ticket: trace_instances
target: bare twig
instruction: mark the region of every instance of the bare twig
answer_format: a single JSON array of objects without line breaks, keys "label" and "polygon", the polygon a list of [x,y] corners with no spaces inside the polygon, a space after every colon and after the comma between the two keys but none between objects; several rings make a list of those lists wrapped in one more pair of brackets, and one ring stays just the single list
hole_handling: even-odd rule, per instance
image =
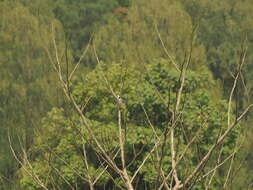
[{"label": "bare twig", "polygon": [[76,64],[74,68],[70,74],[69,76],[69,80],[71,80],[76,70],[80,64],[82,60],[86,54],[88,52],[92,37],[91,37],[86,47],[81,56],[79,60]]},{"label": "bare twig", "polygon": [[246,115],[253,106],[253,104],[250,104],[239,117],[231,124],[223,134],[217,141],[218,142],[214,143],[202,160],[201,160],[197,166],[193,171],[186,179],[184,182],[184,186],[188,184],[197,173],[202,169],[204,165],[209,159],[214,150],[222,143],[225,138],[231,131]]},{"label": "bare twig", "polygon": [[12,145],[9,132],[8,130],[8,135],[9,145],[12,153],[17,162],[22,166],[22,168],[34,181],[35,182],[42,188],[45,190],[49,190],[48,189],[45,185],[33,171],[32,167],[31,170],[32,168],[31,172],[32,171],[31,173],[26,167],[20,159],[19,161],[18,155],[17,157],[16,153],[13,148]]},{"label": "bare twig", "polygon": [[173,59],[170,55],[163,41],[160,33],[158,29],[157,24],[155,24],[155,29],[161,43],[163,47],[164,51],[170,60],[171,62],[178,72],[180,72],[180,70],[177,65]]}]

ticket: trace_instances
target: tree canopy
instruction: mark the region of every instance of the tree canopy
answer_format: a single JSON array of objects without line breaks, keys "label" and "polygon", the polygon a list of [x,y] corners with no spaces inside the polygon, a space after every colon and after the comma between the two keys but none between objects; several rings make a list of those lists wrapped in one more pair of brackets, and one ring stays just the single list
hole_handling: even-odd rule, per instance
[{"label": "tree canopy", "polygon": [[[164,0],[74,0],[17,0],[13,1],[4,0],[0,2],[0,141],[0,189],[97,189],[176,189],[190,188],[195,189],[250,189],[252,185],[252,132],[250,128],[252,122],[252,112],[247,111],[252,99],[252,50],[253,4],[251,0],[204,0],[200,1]],[[206,157],[206,162],[200,163]],[[166,179],[166,175],[172,178]]]}]

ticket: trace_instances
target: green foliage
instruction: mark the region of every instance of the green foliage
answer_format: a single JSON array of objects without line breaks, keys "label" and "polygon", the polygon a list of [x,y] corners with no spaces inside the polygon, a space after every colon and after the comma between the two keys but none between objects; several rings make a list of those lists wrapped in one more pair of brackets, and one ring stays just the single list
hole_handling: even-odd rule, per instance
[{"label": "green foliage", "polygon": [[[252,27],[252,17],[252,2],[248,1],[236,1],[232,0],[216,1],[199,1],[191,0],[182,2],[182,3],[187,11],[191,16],[194,22],[199,24],[198,36],[198,40],[205,48],[207,60],[209,67],[213,73],[214,77],[222,81],[225,96],[228,96],[228,92],[230,91],[230,87],[233,80],[231,73],[234,73],[237,67],[238,62],[239,52],[242,42],[246,35],[249,43],[247,43],[249,53],[252,49],[252,43],[250,42],[252,38],[252,31],[248,29]],[[246,62],[251,63],[252,61],[252,55],[248,54],[246,58]],[[252,70],[251,64],[246,64],[246,70],[248,71]],[[246,78],[251,81],[251,76],[247,76]],[[251,82],[248,82],[249,87],[251,90]],[[239,87],[240,91],[244,91],[242,87]],[[239,95],[243,98],[243,92]],[[245,72],[245,74],[252,72]]]},{"label": "green foliage", "polygon": [[60,21],[64,28],[64,31],[67,39],[70,43],[69,45],[73,52],[74,60],[78,60],[82,53],[83,49],[88,43],[93,33],[97,31],[100,26],[106,23],[109,18],[113,15],[117,14],[117,7],[126,7],[130,6],[131,2],[130,0],[88,0],[84,1],[80,0],[71,1],[67,0],[36,0],[32,1],[22,0],[25,5],[36,15],[45,14],[51,15]]},{"label": "green foliage", "polygon": [[82,48],[87,44],[93,32],[97,30],[99,25],[105,23],[110,13],[114,12],[114,11],[118,5],[117,1],[111,0],[110,1],[106,0],[95,0],[97,1],[91,0],[86,1],[76,0],[78,1],[59,0],[56,4],[54,11],[56,16],[62,23],[64,27],[69,38],[72,42],[72,47],[75,53],[76,58],[80,57]]},{"label": "green foliage", "polygon": [[[128,171],[130,175],[136,170],[145,156],[152,148],[155,142],[155,138],[153,130],[159,135],[167,129],[170,116],[166,106],[173,107],[175,103],[176,94],[178,87],[178,80],[179,74],[172,66],[169,62],[162,60],[156,60],[147,65],[146,73],[139,70],[135,65],[131,64],[127,66],[115,63],[110,64],[106,63],[101,63],[96,69],[75,82],[72,91],[79,105],[84,105],[89,98],[90,100],[83,111],[96,136],[108,153],[110,153],[119,147],[118,140],[117,109],[117,105],[104,78],[105,76],[112,88],[117,94],[121,94],[126,105],[123,121],[123,125],[126,137],[126,154],[127,166],[129,163]],[[64,180],[60,179],[50,167],[45,167],[41,170],[39,169],[50,156],[50,162],[72,185],[77,184],[81,187],[87,185],[72,169],[77,169],[84,178],[87,171],[82,160],[82,145],[84,142],[88,155],[89,164],[93,177],[97,174],[92,172],[99,170],[99,164],[98,159],[95,153],[97,151],[88,132],[80,123],[77,114],[65,115],[63,110],[58,109],[54,109],[42,121],[41,133],[36,137],[34,146],[30,149],[33,167],[42,180],[47,182],[48,187],[52,187],[51,181],[53,181],[62,188],[67,185]],[[182,178],[188,175],[191,170],[197,165],[198,159],[204,155],[215,141],[220,132],[226,129],[226,114],[227,107],[224,101],[215,99],[213,95],[208,91],[211,85],[216,85],[207,69],[200,74],[191,70],[187,74],[185,86],[183,94],[183,103],[181,120],[176,127],[176,140],[179,145],[178,149],[181,153],[189,141],[200,129],[200,134],[197,141],[187,153],[179,168],[179,174]],[[157,169],[154,167],[160,163],[153,156],[147,162],[140,172],[140,179],[139,186],[144,187],[145,182],[149,187],[153,187],[157,179]],[[222,155],[224,158],[232,152],[238,134],[235,130],[227,139],[224,143],[224,149]],[[164,156],[162,164],[164,171],[169,171],[171,168],[171,158],[170,153],[167,149],[163,151]],[[22,176],[21,184],[25,188],[32,187],[31,183],[33,180],[21,170]],[[95,185],[99,188],[102,184],[112,188],[112,181],[105,173],[98,184]],[[144,107],[154,128],[151,128],[143,111]],[[111,174],[120,185],[120,179],[113,171]],[[214,187],[218,187],[223,181],[220,175],[216,178],[220,180]],[[132,162],[131,162],[137,152],[144,151]],[[215,164],[211,161],[207,166],[207,169]],[[118,165],[120,165],[120,159],[117,155],[116,160]],[[64,164],[59,158],[64,159],[69,165]],[[55,180],[46,180],[48,176],[52,177]],[[158,153],[161,154],[162,148],[161,146]],[[169,146],[168,142],[164,142],[166,146]],[[58,156],[54,155],[53,150]]]},{"label": "green foliage", "polygon": [[[189,14],[183,9],[181,4],[173,0],[169,1],[161,0],[159,2],[152,0],[146,1],[136,1],[132,8],[128,10],[126,16],[121,19],[116,18],[112,18],[107,25],[101,28],[95,39],[96,47],[101,58],[106,61],[113,62],[111,61],[122,62],[120,61],[134,62],[137,64],[149,62],[157,58],[168,58],[159,39],[158,35],[155,28],[157,27],[163,41],[171,57],[181,63],[184,57],[185,52],[189,47],[190,39],[193,27]],[[194,54],[193,58],[196,63],[203,57],[203,48],[196,44],[195,48],[197,55]]]},{"label": "green foliage", "polygon": [[[35,0],[31,1],[25,0],[7,1],[1,0],[0,5],[0,143],[0,177],[5,181],[6,177],[15,183],[14,174],[19,167],[10,153],[7,133],[15,134],[12,142],[15,150],[19,151],[18,144],[23,143],[25,150],[29,150],[28,157],[32,159],[33,170],[50,189],[58,188],[56,184],[62,189],[69,189],[68,185],[58,174],[56,169],[73,185],[77,184],[82,189],[88,188],[87,183],[82,177],[87,177],[87,170],[83,162],[82,144],[84,143],[88,152],[89,172],[94,179],[101,171],[98,158],[91,138],[70,106],[65,106],[61,91],[57,88],[56,75],[52,71],[45,48],[54,56],[55,50],[52,43],[52,29],[55,29],[57,47],[59,55],[65,55],[65,44],[68,46],[69,63],[77,60],[94,32],[93,44],[102,61],[101,66],[97,66],[92,52],[81,62],[95,69],[89,72],[81,66],[77,69],[82,75],[81,79],[72,78],[71,91],[79,105],[87,104],[83,111],[96,135],[106,150],[110,153],[119,147],[118,140],[117,105],[103,76],[103,72],[117,95],[120,94],[123,99],[122,113],[123,127],[126,133],[126,156],[129,164],[138,151],[144,150],[128,168],[131,175],[154,144],[155,136],[143,109],[144,107],[155,131],[159,135],[166,130],[171,116],[167,109],[174,109],[178,89],[180,84],[178,71],[173,67],[171,60],[175,60],[180,68],[189,50],[193,28],[198,27],[194,38],[192,58],[183,90],[182,103],[179,109],[183,111],[175,131],[176,142],[181,153],[189,140],[200,130],[200,133],[195,143],[187,153],[179,168],[179,175],[182,179],[194,168],[199,160],[207,151],[220,133],[226,129],[227,121],[227,105],[223,99],[228,97],[233,80],[233,75],[237,67],[239,51],[243,37],[247,34],[248,53],[246,59],[247,63],[252,63],[252,41],[253,37],[252,26],[253,5],[251,0],[186,0],[85,0]],[[154,188],[154,184],[157,179],[157,158],[153,155],[140,172],[140,189],[144,189],[144,183],[150,189]],[[20,189],[19,184],[25,189],[37,189],[41,187],[21,168],[17,174],[21,182],[17,185],[2,185],[0,189]],[[235,179],[234,189],[243,189],[246,183],[252,183],[250,176],[246,177],[250,172],[252,154],[248,154],[245,167],[238,171],[240,177]],[[222,158],[226,157],[233,149],[240,130],[234,130],[226,139],[223,146]],[[252,94],[245,98],[244,84],[239,81],[236,93],[239,111],[252,99]],[[104,173],[96,185],[99,189],[106,185],[107,189],[117,189],[108,173]],[[221,189],[227,164],[218,171],[211,189]],[[252,90],[252,64],[247,64],[243,73],[247,87]],[[162,165],[164,171],[169,171],[171,164],[170,151],[165,150]],[[239,164],[253,144],[247,143],[243,152],[235,162]],[[80,172],[78,174],[60,160],[51,150],[55,151],[59,157],[64,158],[71,167]],[[118,186],[123,183],[114,172],[110,171]],[[170,57],[165,52],[156,29],[156,25]],[[206,166],[206,171],[214,165],[214,158]],[[65,78],[65,56],[61,60]],[[194,189],[203,189],[203,184],[197,184]],[[38,134],[34,138],[34,130],[39,130]],[[249,131],[248,142],[251,138],[252,131]],[[252,122],[248,120],[245,125],[250,126]],[[157,154],[163,154],[160,146]],[[120,159],[116,156],[117,164],[120,165]],[[211,157],[217,158],[217,151]],[[24,161],[25,167],[29,164]]]},{"label": "green foliage", "polygon": [[57,88],[51,88],[51,84],[56,84],[56,78],[52,73],[51,69],[47,65],[48,59],[44,50],[44,46],[50,49],[51,37],[49,33],[51,26],[50,22],[54,22],[56,27],[61,30],[58,21],[44,17],[47,22],[41,23],[39,19],[30,13],[29,10],[18,2],[1,2],[0,5],[0,60],[1,58],[0,69],[0,129],[1,148],[0,152],[1,156],[0,169],[0,173],[7,177],[11,176],[17,166],[9,149],[9,143],[7,137],[8,130],[14,136],[13,143],[16,151],[19,143],[17,136],[25,148],[29,148],[31,144],[33,131],[39,118],[55,105],[58,101],[60,105],[62,101],[56,100],[62,95]]}]

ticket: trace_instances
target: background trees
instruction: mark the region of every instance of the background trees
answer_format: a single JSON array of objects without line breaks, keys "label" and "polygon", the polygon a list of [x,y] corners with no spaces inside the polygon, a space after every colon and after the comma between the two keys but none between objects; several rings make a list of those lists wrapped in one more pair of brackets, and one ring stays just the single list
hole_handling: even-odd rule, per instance
[{"label": "background trees", "polygon": [[[115,63],[111,64],[103,63],[103,71],[98,67],[87,75],[84,75],[74,88],[73,93],[79,105],[86,105],[83,112],[89,121],[93,131],[107,152],[111,154],[121,146],[118,141],[117,108],[115,100],[102,76],[104,74],[114,90],[122,95],[125,105],[123,109],[123,120],[124,134],[126,138],[125,151],[125,158],[128,171],[131,177],[140,165],[142,161],[151,151],[158,137],[168,130],[168,120],[170,120],[166,106],[172,107],[176,100],[176,96],[178,80],[178,71],[165,60],[155,60],[148,65],[147,72],[143,72],[131,64],[126,70],[123,65]],[[101,170],[101,166],[97,156],[92,139],[87,132],[79,133],[78,129],[83,127],[75,113],[66,116],[63,110],[55,109],[43,120],[41,130],[37,135],[34,146],[30,149],[31,157],[35,156],[31,163],[40,179],[46,181],[47,188],[52,188],[57,185],[61,188],[70,186],[81,188],[89,185],[81,178],[87,178],[89,172],[95,180]],[[182,117],[176,125],[175,138],[177,144],[178,154],[185,149],[191,139],[198,133],[197,139],[188,151],[178,169],[178,173],[182,179],[190,174],[214,142],[219,134],[226,130],[227,114],[225,101],[216,99],[213,93],[206,90],[216,83],[212,78],[210,73],[207,69],[201,73],[189,71],[184,89],[183,108]],[[170,143],[163,138],[163,143],[148,160],[133,183],[137,189],[147,188],[152,190],[161,181],[158,168],[162,167],[168,173],[171,169],[171,156],[170,149],[162,147],[168,147]],[[108,169],[95,184],[95,188],[102,189],[104,185],[108,189],[112,189],[122,185],[121,178],[114,172]],[[236,146],[236,139],[241,137],[238,128],[228,136],[223,144],[224,148],[220,159],[223,160],[231,154]],[[31,177],[22,171],[21,185],[26,189],[34,189],[39,188]],[[212,187],[221,188],[225,180],[224,170],[227,166],[223,167],[219,171]],[[89,170],[87,171],[83,162],[82,142],[85,146],[88,153]],[[219,150],[212,155],[214,160],[207,164],[205,173],[216,165],[215,159],[219,154]],[[115,163],[120,166],[120,157],[116,156]],[[59,173],[70,183],[70,185],[59,177]],[[196,188],[204,189],[205,185],[201,183]],[[85,138],[85,143],[80,139],[83,134]],[[122,77],[124,77],[124,85],[122,89]],[[157,156],[163,155],[162,161]],[[42,165],[48,165],[41,169]],[[155,90],[159,91],[160,97]]]},{"label": "background trees", "polygon": [[9,130],[14,134],[19,136],[19,138],[14,137],[16,144],[22,143],[26,150],[32,145],[33,132],[37,125],[37,123],[44,114],[52,108],[52,106],[62,105],[61,95],[61,91],[57,90],[59,88],[52,88],[51,85],[56,83],[56,77],[51,73],[52,69],[45,64],[48,60],[44,50],[44,45],[48,46],[51,40],[49,32],[51,27],[49,22],[58,22],[53,19],[49,19],[48,15],[37,17],[30,13],[28,8],[19,3],[7,2],[1,2],[1,30],[0,35],[1,51],[0,55],[1,59],[0,69],[1,77],[0,81],[1,88],[0,93],[1,95],[0,108],[1,138],[2,145],[1,152],[1,175],[12,175],[17,167],[9,148],[7,135]]},{"label": "background trees", "polygon": [[[178,86],[178,70],[183,67],[183,63],[188,54],[191,41],[191,32],[196,28],[191,61],[184,88],[182,121],[175,133],[179,150],[183,149],[198,127],[203,126],[208,118],[208,127],[201,130],[201,134],[179,169],[180,178],[187,175],[209,148],[216,135],[221,132],[227,119],[226,113],[227,105],[223,99],[228,99],[238,64],[239,51],[243,37],[247,36],[248,53],[252,48],[252,1],[184,1],[176,0],[166,1],[162,0],[136,1],[68,1],[64,0],[30,1],[21,0],[12,2],[1,1],[0,34],[0,102],[1,154],[0,159],[2,180],[5,185],[13,175],[24,188],[38,188],[32,179],[21,169],[14,175],[20,166],[15,164],[9,150],[7,134],[9,130],[20,136],[12,139],[13,147],[19,152],[19,140],[28,152],[35,170],[47,183],[50,188],[66,187],[66,181],[57,174],[57,168],[71,184],[80,187],[87,185],[82,178],[86,170],[85,163],[81,163],[83,155],[80,151],[83,142],[75,138],[82,135],[75,129],[81,126],[79,119],[58,88],[56,76],[49,64],[49,58],[46,49],[51,53],[55,52],[52,32],[55,27],[56,41],[63,69],[63,74],[67,72],[66,61],[77,62],[94,32],[93,44],[100,58],[103,62],[101,66],[117,94],[121,94],[125,102],[122,112],[122,121],[123,127],[127,126],[126,158],[134,157],[136,153],[143,148],[143,155],[147,154],[152,146],[154,134],[143,108],[144,107],[158,135],[163,132],[165,124],[171,116],[167,113],[165,104],[175,103]],[[84,73],[80,78],[73,77],[70,83],[71,92],[79,105],[85,105],[83,112],[95,127],[95,134],[105,134],[99,137],[109,152],[118,148],[117,129],[117,121],[118,113],[115,107],[115,100],[101,78],[101,69],[99,69],[93,48],[91,48],[79,66],[77,72]],[[237,86],[233,106],[234,116],[238,115],[248,103],[252,96],[251,76],[252,64],[246,64]],[[165,159],[157,165],[153,164],[155,157],[140,171],[141,175],[137,180],[140,187],[154,187],[157,174],[157,166],[169,169],[171,153],[164,151]],[[247,151],[251,146],[251,131],[247,130],[245,150],[234,160],[239,163],[246,158],[246,166],[235,172],[245,176],[249,174],[251,155]],[[233,152],[240,131],[234,131],[225,142],[221,160]],[[116,183],[106,171],[95,185],[100,189],[103,185],[114,187],[113,183],[121,186],[121,179],[116,177]],[[101,172],[97,156],[92,154],[92,146],[85,143],[91,155],[90,175],[95,176]],[[219,171],[212,185],[215,189],[224,182],[224,174],[227,164]],[[74,168],[81,172],[78,174],[57,159],[52,150],[61,156]],[[235,178],[236,188],[244,188],[241,179]],[[139,162],[133,162],[129,170],[131,176]],[[211,168],[218,153],[215,153],[206,169]],[[249,52],[246,57],[246,62],[251,63],[252,57]],[[40,169],[50,159],[52,166]],[[251,114],[243,125],[251,125]],[[22,150],[18,156],[24,156]],[[185,166],[190,171],[183,171]],[[174,68],[175,62],[179,68]],[[53,179],[44,179],[45,176]],[[144,157],[140,155],[137,160]],[[198,188],[203,188],[203,183]],[[110,173],[114,177],[118,175]]]}]

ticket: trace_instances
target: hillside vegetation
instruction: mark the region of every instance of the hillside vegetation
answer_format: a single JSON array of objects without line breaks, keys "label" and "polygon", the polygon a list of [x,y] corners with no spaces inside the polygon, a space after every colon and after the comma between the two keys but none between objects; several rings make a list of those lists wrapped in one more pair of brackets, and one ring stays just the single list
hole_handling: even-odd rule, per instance
[{"label": "hillside vegetation", "polygon": [[249,0],[87,0],[12,0],[0,0],[0,183],[0,189],[15,190],[66,189],[117,190],[117,189],[140,190],[219,189],[230,190],[253,189],[252,159],[253,115],[251,110],[253,95],[253,2]]}]

